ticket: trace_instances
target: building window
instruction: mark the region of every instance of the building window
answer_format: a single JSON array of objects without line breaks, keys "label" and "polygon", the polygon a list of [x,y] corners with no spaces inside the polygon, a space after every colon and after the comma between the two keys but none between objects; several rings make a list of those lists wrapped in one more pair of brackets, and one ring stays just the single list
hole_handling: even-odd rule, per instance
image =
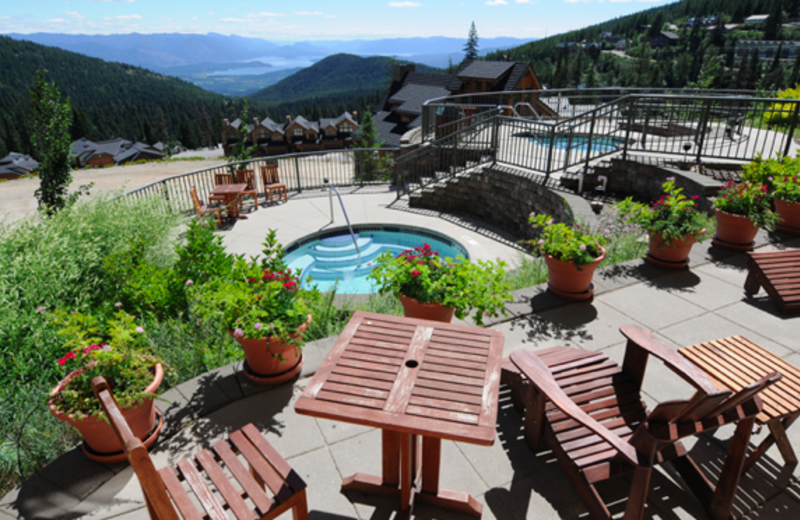
[{"label": "building window", "polygon": [[327,128],[325,132],[326,136],[330,137],[334,137],[336,135],[336,131],[334,129],[330,128]]},{"label": "building window", "polygon": [[299,126],[295,126],[292,130],[292,136],[295,137],[303,137],[304,133],[303,129]]},{"label": "building window", "polygon": [[306,139],[309,140],[314,140],[317,138],[317,134],[315,132],[309,131],[306,135]]},{"label": "building window", "polygon": [[277,132],[272,134],[272,140],[275,141],[282,141],[283,139],[283,135]]},{"label": "building window", "polygon": [[255,131],[255,137],[256,141],[268,140],[269,134],[267,130],[263,128],[260,128]]},{"label": "building window", "polygon": [[354,128],[352,124],[348,122],[343,122],[345,123],[340,124],[339,129],[340,132],[349,133],[353,132]]}]

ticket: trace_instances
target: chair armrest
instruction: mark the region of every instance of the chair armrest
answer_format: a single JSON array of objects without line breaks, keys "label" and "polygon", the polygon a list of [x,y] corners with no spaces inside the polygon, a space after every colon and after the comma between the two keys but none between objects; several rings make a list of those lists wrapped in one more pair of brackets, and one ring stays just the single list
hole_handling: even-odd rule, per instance
[{"label": "chair armrest", "polygon": [[544,393],[547,398],[560,410],[574,420],[590,430],[607,442],[621,454],[628,462],[637,467],[640,465],[637,453],[634,447],[618,437],[580,408],[563,390],[558,384],[546,364],[531,351],[514,351],[510,356],[511,360],[537,389]]},{"label": "chair armrest", "polygon": [[117,437],[125,450],[126,454],[143,445],[141,441],[133,434],[118,405],[111,391],[106,380],[102,376],[98,376],[92,379],[92,388],[102,407]]},{"label": "chair armrest", "polygon": [[690,384],[707,395],[713,395],[720,392],[704,372],[690,361],[641,327],[637,325],[625,325],[620,328],[620,332],[631,342],[648,353],[653,355],[660,359],[673,371]]}]

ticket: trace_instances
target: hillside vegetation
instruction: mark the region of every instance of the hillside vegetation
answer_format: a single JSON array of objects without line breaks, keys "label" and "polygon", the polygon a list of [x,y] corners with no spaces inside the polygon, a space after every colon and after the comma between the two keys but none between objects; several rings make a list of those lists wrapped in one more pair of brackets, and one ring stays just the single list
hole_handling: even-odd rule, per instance
[{"label": "hillside vegetation", "polygon": [[11,150],[30,153],[30,106],[29,93],[37,70],[46,70],[45,78],[56,82],[63,96],[70,98],[74,117],[72,132],[74,138],[83,136],[93,139],[105,139],[117,136],[133,139],[143,138],[143,125],[148,122],[158,140],[178,139],[184,135],[197,144],[209,144],[221,134],[221,119],[235,108],[230,100],[220,95],[208,92],[190,83],[133,66],[109,62],[54,48],[0,36],[0,156]]},{"label": "hillside vegetation", "polygon": [[[387,57],[373,57],[365,58],[348,54],[337,54],[325,58],[316,63],[277,83],[253,94],[250,99],[269,103],[288,102],[304,99],[329,97],[344,94],[362,94],[377,91],[384,91],[391,81],[393,65],[397,61]],[[417,70],[421,72],[432,72],[437,69],[417,64]]]},{"label": "hillside vegetation", "polygon": [[[659,87],[680,88],[690,86],[709,88],[780,89],[798,80],[798,63],[761,60],[752,56],[736,55],[736,42],[742,40],[800,40],[800,29],[786,23],[800,14],[800,0],[685,0],[543,39],[487,55],[487,59],[500,59],[504,55],[514,60],[530,62],[543,83],[550,88],[619,86]],[[628,57],[637,59],[627,59],[604,52],[592,58],[585,52],[560,53],[557,44],[570,42],[601,43],[601,34],[610,30],[614,36],[626,40]],[[658,49],[651,48],[650,38],[663,30],[674,32],[680,37],[677,45]],[[771,14],[771,19],[764,23],[743,25],[729,31],[724,24],[740,24],[752,14]],[[688,26],[687,21],[695,17],[718,17],[719,21],[711,26]],[[614,49],[613,43],[604,43],[604,50]]]}]

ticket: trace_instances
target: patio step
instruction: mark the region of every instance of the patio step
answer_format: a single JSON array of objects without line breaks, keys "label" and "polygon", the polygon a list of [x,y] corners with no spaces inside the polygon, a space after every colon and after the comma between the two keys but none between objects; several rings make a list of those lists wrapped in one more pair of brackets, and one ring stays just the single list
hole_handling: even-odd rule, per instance
[{"label": "patio step", "polygon": [[[352,254],[346,256],[326,257],[316,257],[315,268],[326,270],[349,266],[348,265],[358,261],[359,256],[354,248],[348,251]],[[361,253],[360,257],[362,263],[372,261],[386,250],[392,249],[384,245],[374,244],[370,244],[368,247],[360,249]]]},{"label": "patio step", "polygon": [[[319,245],[315,246],[310,249],[317,258],[337,258],[350,255],[355,254],[356,250],[350,234],[332,238],[345,238],[335,242],[329,242],[321,241],[326,245]],[[356,242],[358,245],[359,249],[363,250],[371,245],[374,240],[370,237],[357,237]]]}]

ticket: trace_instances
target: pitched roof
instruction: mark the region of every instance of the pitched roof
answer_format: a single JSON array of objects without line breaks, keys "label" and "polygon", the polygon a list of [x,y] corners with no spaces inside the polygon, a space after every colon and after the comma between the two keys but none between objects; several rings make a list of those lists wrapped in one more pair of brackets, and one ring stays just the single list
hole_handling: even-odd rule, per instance
[{"label": "pitched roof", "polygon": [[286,128],[287,128],[293,124],[297,124],[306,130],[313,130],[319,132],[319,122],[313,122],[309,121],[302,116],[298,114],[295,118]]},{"label": "pitched roof", "polygon": [[455,74],[460,78],[497,80],[510,69],[514,66],[514,62],[498,61],[472,61],[462,70]]},{"label": "pitched roof", "polygon": [[263,120],[260,124],[272,132],[277,132],[283,134],[284,132],[284,125],[279,124],[267,117]]},{"label": "pitched roof", "polygon": [[667,31],[661,31],[660,34],[667,38],[671,40],[679,40],[679,36],[677,34]]},{"label": "pitched roof", "polygon": [[39,163],[30,156],[15,152],[11,152],[0,160],[0,167],[8,173],[17,173],[21,175],[33,172],[39,167]]},{"label": "pitched roof", "polygon": [[379,136],[379,140],[383,142],[383,146],[390,147],[399,148],[401,137],[410,130],[421,126],[421,118],[417,117],[411,123],[403,123],[399,115],[389,111],[380,111],[373,115],[374,123]]},{"label": "pitched roof", "polygon": [[395,110],[398,112],[415,115],[421,115],[422,111],[422,105],[428,100],[448,96],[450,93],[447,89],[441,86],[422,85],[411,83],[404,86],[388,100],[391,103],[400,104]]}]

